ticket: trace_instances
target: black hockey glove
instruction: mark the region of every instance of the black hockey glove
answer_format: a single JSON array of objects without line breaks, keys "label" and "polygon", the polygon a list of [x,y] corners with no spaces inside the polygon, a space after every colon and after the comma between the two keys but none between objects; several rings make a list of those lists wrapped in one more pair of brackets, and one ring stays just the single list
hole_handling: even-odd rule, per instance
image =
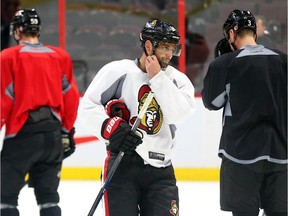
[{"label": "black hockey glove", "polygon": [[222,38],[224,39],[219,40],[215,47],[214,52],[214,58],[215,58],[222,55],[226,53],[232,52],[234,50],[232,50],[230,45],[227,39],[226,38]]},{"label": "black hockey glove", "polygon": [[74,141],[75,128],[73,127],[69,133],[66,133],[62,131],[62,137],[63,153],[63,159],[67,158],[69,156],[73,153],[74,153],[75,149],[75,139]]},{"label": "black hockey glove", "polygon": [[123,119],[128,122],[129,122],[130,116],[130,112],[127,107],[123,100],[113,99],[108,102],[105,107],[106,112],[109,116],[111,118],[117,116]]},{"label": "black hockey glove", "polygon": [[102,125],[101,133],[102,137],[108,140],[109,140],[109,145],[106,147],[112,152],[117,153],[120,151],[124,152],[126,154],[131,155],[134,151],[138,145],[142,143],[142,140],[140,136],[131,131],[131,127],[127,122],[122,119],[118,117],[114,117],[105,120]]}]

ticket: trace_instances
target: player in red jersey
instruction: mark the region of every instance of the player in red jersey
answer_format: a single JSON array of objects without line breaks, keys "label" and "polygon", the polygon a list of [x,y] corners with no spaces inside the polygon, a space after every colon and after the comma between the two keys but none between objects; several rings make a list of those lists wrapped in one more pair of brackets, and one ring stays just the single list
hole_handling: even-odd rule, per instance
[{"label": "player in red jersey", "polygon": [[19,193],[24,184],[24,177],[29,173],[29,182],[33,185],[36,198],[40,211],[40,216],[61,216],[61,210],[58,205],[59,199],[58,188],[62,163],[63,159],[73,153],[75,148],[73,140],[74,131],[73,126],[76,119],[79,97],[78,89],[72,72],[72,61],[69,55],[62,49],[40,43],[38,39],[41,26],[41,21],[36,10],[18,10],[12,20],[10,32],[19,45],[1,51],[1,127],[6,124],[6,131],[1,154],[1,216],[18,216],[17,202]]}]

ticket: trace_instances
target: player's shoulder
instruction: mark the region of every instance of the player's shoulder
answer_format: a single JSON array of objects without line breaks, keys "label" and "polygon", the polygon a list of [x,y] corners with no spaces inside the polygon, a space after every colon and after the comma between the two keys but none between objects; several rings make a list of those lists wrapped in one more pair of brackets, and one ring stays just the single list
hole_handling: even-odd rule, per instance
[{"label": "player's shoulder", "polygon": [[164,70],[166,74],[169,74],[167,75],[171,74],[175,74],[179,76],[182,76],[182,74],[185,74],[173,66],[169,65],[168,65],[166,69]]},{"label": "player's shoulder", "polygon": [[[271,51],[277,53],[278,55],[283,56],[287,58],[287,53],[285,53],[277,49],[270,49]],[[269,49],[268,47],[267,49]]]},{"label": "player's shoulder", "polygon": [[103,69],[116,70],[123,69],[127,69],[131,68],[131,66],[135,65],[134,61],[133,61],[129,59],[123,59],[119,60],[115,60],[108,63],[102,67]]},{"label": "player's shoulder", "polygon": [[137,71],[137,67],[133,60],[125,59],[121,59],[123,60],[115,60],[108,63],[103,66],[102,67],[97,74],[99,74],[110,77],[111,79],[112,75],[114,77],[118,77],[125,76],[129,74],[134,73]]},{"label": "player's shoulder", "polygon": [[47,44],[43,44],[43,46],[48,48],[52,50],[60,55],[65,56],[70,56],[68,52],[64,49],[60,47],[58,47],[51,45]]},{"label": "player's shoulder", "polygon": [[129,59],[121,59],[119,60],[115,60],[108,63],[107,65],[119,66],[123,66],[130,65],[134,63],[135,62]]},{"label": "player's shoulder", "polygon": [[226,65],[227,65],[232,62],[241,51],[239,50],[238,50],[231,52],[222,54],[222,55],[215,58],[210,64],[210,66],[222,66],[222,67]]},{"label": "player's shoulder", "polygon": [[1,51],[1,59],[12,57],[16,55],[23,46],[22,45],[18,45],[16,46],[10,47],[5,49]]},{"label": "player's shoulder", "polygon": [[13,46],[5,49],[1,51],[2,56],[4,54],[10,54],[18,51],[24,46],[22,45],[15,45],[17,46]]},{"label": "player's shoulder", "polygon": [[186,80],[188,79],[187,75],[174,67],[170,65],[168,65],[168,67],[164,70],[166,71],[164,71],[167,76],[174,79],[179,80]]}]

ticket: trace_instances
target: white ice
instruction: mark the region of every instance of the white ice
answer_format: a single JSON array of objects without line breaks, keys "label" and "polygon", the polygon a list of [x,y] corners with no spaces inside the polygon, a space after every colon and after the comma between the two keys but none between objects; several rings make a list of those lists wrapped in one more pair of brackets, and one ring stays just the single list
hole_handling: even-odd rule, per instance
[{"label": "white ice", "polygon": [[[180,199],[180,216],[224,216],[233,215],[230,213],[221,211],[219,205],[219,182],[187,182],[182,181],[178,183]],[[87,216],[90,209],[101,187],[101,186],[99,181],[61,181],[59,189],[60,197],[60,205],[62,209],[62,216]],[[26,185],[22,190],[19,197],[19,210],[21,216],[34,216],[39,215],[38,210],[34,196],[33,189],[29,188]],[[95,212],[94,216],[102,216],[102,207],[100,202]]]}]

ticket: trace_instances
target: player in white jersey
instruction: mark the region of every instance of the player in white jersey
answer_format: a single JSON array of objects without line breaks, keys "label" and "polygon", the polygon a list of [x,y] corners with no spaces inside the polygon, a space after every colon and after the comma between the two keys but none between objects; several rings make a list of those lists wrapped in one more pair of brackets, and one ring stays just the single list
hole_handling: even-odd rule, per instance
[{"label": "player in white jersey", "polygon": [[[84,95],[79,108],[79,119],[88,129],[104,143],[108,143],[107,148],[107,157],[104,164],[103,175],[104,180],[119,151],[124,151],[125,154],[110,183],[104,195],[105,216],[116,216],[123,215],[128,216],[146,216],[159,215],[164,216],[179,215],[178,207],[179,203],[178,190],[171,160],[175,144],[174,140],[176,129],[175,125],[186,120],[195,108],[194,95],[194,88],[189,79],[182,73],[168,64],[173,56],[179,56],[181,52],[180,37],[175,27],[169,23],[156,19],[152,19],[145,24],[140,34],[140,39],[143,52],[140,59],[132,60],[125,59],[109,63],[100,69]],[[147,96],[151,90],[155,95],[138,128],[142,136],[129,132]],[[111,118],[115,109],[120,108],[125,115],[120,118]],[[107,102],[117,98],[112,104]]]}]

